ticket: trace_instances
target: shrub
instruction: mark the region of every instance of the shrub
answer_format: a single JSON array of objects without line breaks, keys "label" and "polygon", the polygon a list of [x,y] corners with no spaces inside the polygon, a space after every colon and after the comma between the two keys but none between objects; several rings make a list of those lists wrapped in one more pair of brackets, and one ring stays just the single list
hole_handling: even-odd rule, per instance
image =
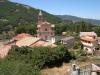
[{"label": "shrub", "polygon": [[[59,66],[60,63],[61,65],[64,61],[68,61],[72,58],[66,47],[62,46],[59,46],[55,48],[43,47],[37,47],[33,48],[25,47],[20,47],[14,46],[10,51],[8,57],[4,60],[6,61],[1,61],[0,64],[3,65],[5,65],[5,67],[0,66],[2,67],[0,67],[1,68],[1,72],[5,74],[7,73],[7,75],[39,75],[39,72],[43,67],[48,66],[50,67],[55,65]],[[6,69],[5,70],[5,71],[2,70]],[[25,70],[25,74],[24,72]],[[2,63],[3,62],[5,63]]]}]

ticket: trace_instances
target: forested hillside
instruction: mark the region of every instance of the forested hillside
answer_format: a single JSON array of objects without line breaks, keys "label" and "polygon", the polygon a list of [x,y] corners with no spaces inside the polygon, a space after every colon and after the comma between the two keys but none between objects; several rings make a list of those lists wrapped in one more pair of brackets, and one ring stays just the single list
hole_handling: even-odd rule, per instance
[{"label": "forested hillside", "polygon": [[[7,0],[0,0],[0,33],[4,32],[3,31],[7,32],[5,31],[9,31],[13,30],[12,31],[16,33],[14,34],[24,33],[28,33],[34,35],[32,34],[36,34],[36,26],[39,10],[40,9],[33,8],[29,6],[17,3],[14,3]],[[90,21],[90,23],[84,22],[85,21],[80,19],[79,18],[80,22],[79,21],[74,23],[71,21],[70,20],[65,23],[63,23],[62,19],[63,21],[63,19],[56,16],[48,13],[44,11],[42,11],[44,16],[45,20],[50,21],[48,22],[53,23],[57,26],[55,26],[55,30],[56,34],[62,34],[60,33],[65,32],[67,31],[79,33],[81,31],[94,31],[99,35],[100,35],[99,30],[100,30],[100,26],[97,26],[93,24],[92,25]],[[10,34],[6,33],[7,34],[6,36],[7,38],[9,34],[10,37]],[[67,17],[65,16],[64,16],[65,18]]]},{"label": "forested hillside", "polygon": [[[11,2],[7,0],[0,0],[0,32],[5,31],[9,31],[10,30],[15,28],[13,27],[16,27],[20,25],[32,25],[30,24],[35,25],[36,25],[38,13],[39,11],[39,9],[36,9],[26,5],[15,3]],[[46,19],[48,21],[55,24],[56,23],[62,22],[61,21],[61,19],[53,15],[43,11],[44,16]]]},{"label": "forested hillside", "polygon": [[85,18],[81,18],[76,16],[66,15],[57,15],[57,17],[61,18],[63,20],[69,20],[77,22],[82,21],[88,22],[89,23],[96,24],[96,25],[100,24],[100,20],[92,19]]}]

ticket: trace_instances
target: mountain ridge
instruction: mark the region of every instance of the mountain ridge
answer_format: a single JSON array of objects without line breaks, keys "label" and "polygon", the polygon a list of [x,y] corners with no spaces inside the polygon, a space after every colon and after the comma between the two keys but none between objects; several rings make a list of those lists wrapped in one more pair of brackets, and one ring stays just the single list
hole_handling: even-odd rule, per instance
[{"label": "mountain ridge", "polygon": [[58,17],[62,19],[63,20],[68,20],[77,21],[75,22],[79,21],[83,21],[88,22],[94,24],[100,24],[100,20],[94,19],[84,18],[75,16],[69,15],[55,15]]}]

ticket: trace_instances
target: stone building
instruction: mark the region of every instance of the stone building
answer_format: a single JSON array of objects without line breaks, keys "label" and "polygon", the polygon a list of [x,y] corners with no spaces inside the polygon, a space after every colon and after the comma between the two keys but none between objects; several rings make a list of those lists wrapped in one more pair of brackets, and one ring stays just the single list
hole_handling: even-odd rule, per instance
[{"label": "stone building", "polygon": [[71,36],[67,37],[65,37],[61,39],[61,43],[67,47],[68,48],[73,48],[75,42],[75,38]]},{"label": "stone building", "polygon": [[80,67],[79,65],[73,64],[72,65],[70,69],[70,75],[100,75],[100,64],[91,64]]},{"label": "stone building", "polygon": [[55,27],[56,26],[50,23],[45,20],[44,20],[42,12],[40,11],[38,15],[38,19],[37,28],[37,37],[42,39],[46,41],[48,41],[52,43],[56,42],[55,41],[55,37],[54,39],[55,34],[54,29]]}]

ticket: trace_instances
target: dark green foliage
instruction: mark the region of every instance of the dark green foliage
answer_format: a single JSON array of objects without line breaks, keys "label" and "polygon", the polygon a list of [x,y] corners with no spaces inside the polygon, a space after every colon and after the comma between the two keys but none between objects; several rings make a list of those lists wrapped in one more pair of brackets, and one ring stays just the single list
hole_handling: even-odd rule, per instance
[{"label": "dark green foliage", "polygon": [[57,24],[55,28],[56,34],[61,34],[61,33],[66,31],[67,32],[74,32],[79,34],[79,32],[88,32],[95,31],[99,36],[100,34],[99,35],[100,26],[97,26],[86,22],[80,21],[82,22],[70,23],[65,24],[67,23],[63,23]]},{"label": "dark green foliage", "polygon": [[55,32],[56,34],[60,34],[65,31],[66,31],[67,27],[64,23],[59,23],[61,24],[56,24],[55,28]]},{"label": "dark green foliage", "polygon": [[16,27],[15,32],[15,34],[26,33],[31,34],[33,34],[31,35],[36,34],[36,25],[23,25]]},{"label": "dark green foliage", "polygon": [[10,60],[1,60],[0,63],[0,75],[39,75],[39,71],[34,69],[30,64],[26,64],[25,62],[17,60],[14,61]]},{"label": "dark green foliage", "polygon": [[63,20],[68,21],[66,20],[72,21],[76,22],[75,21],[77,22],[82,21],[94,24],[98,25],[99,23],[100,25],[100,20],[92,19],[85,18],[81,18],[76,16],[66,15],[57,15],[57,17],[61,18]]},{"label": "dark green foliage", "polygon": [[100,35],[100,26],[97,26],[93,28],[93,31],[95,31],[99,37]]},{"label": "dark green foliage", "polygon": [[[32,7],[21,4],[11,2],[4,0],[2,1],[4,2],[0,2],[0,29],[3,29],[0,31],[5,31],[5,29],[6,27],[7,29],[6,30],[9,29],[9,30],[14,29],[15,26],[16,27],[20,25],[34,25],[35,24],[36,26],[39,10],[39,9],[32,8]],[[48,21],[55,24],[56,23],[60,23],[61,21],[61,19],[51,14],[47,13],[43,11],[43,14],[47,21]],[[7,28],[10,26],[13,28]]]},{"label": "dark green foliage", "polygon": [[[0,2],[0,33],[2,33],[2,31],[7,31],[16,29],[14,28],[17,27],[17,29],[15,31],[16,35],[18,33],[25,32],[31,34],[35,34],[36,32],[36,28],[34,28],[36,26],[38,15],[39,9],[32,8],[29,6],[24,5],[16,3],[13,3],[6,0],[2,1],[4,2]],[[46,12],[42,11],[45,19],[46,20],[52,23],[56,24],[56,26],[55,30],[56,34],[60,34],[64,31],[67,31],[79,33],[80,31],[84,32],[82,31],[95,31],[99,36],[100,34],[99,35],[100,26],[99,28],[95,25],[93,25],[89,23],[83,22],[85,20],[78,22],[74,23],[70,21],[71,22],[66,23],[62,23],[62,20],[54,15],[50,14]],[[24,27],[25,24],[25,29]],[[33,31],[32,29],[33,28]]]},{"label": "dark green foliage", "polygon": [[82,22],[79,22],[75,23],[76,27],[75,26],[75,31],[79,33],[80,32],[87,32],[92,31],[93,25],[92,24],[81,21]]},{"label": "dark green foliage", "polygon": [[61,66],[62,63],[66,61],[67,63],[70,59],[71,61],[72,55],[71,57],[70,52],[68,52],[67,48],[63,46],[59,46],[55,48],[44,47],[40,47],[36,48],[38,47],[34,48],[24,47],[19,48],[21,47],[13,46],[8,55],[8,57],[3,60],[0,61],[0,74],[5,75],[38,75],[40,74],[40,70],[46,66],[50,67],[57,66]]}]

